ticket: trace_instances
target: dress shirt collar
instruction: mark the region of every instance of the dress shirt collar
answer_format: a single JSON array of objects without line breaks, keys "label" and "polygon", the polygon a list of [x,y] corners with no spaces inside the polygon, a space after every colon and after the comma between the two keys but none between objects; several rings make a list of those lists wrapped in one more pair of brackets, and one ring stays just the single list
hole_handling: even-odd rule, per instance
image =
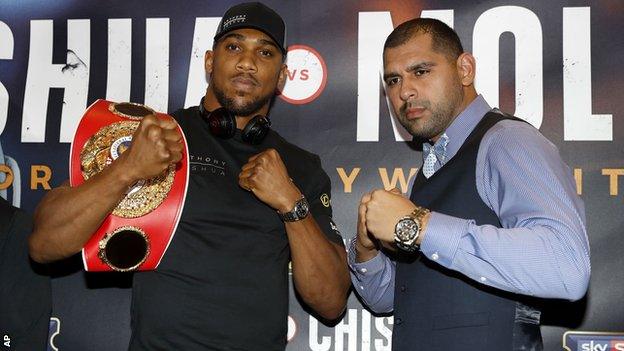
[{"label": "dress shirt collar", "polygon": [[[439,160],[443,165],[456,154],[461,146],[472,131],[483,117],[491,108],[482,96],[478,95],[454,120],[444,133],[447,138],[439,138],[433,146],[435,150],[442,147],[441,143],[446,143],[446,150],[444,160]],[[430,148],[432,147],[430,142],[423,143],[423,158],[427,156]]]}]

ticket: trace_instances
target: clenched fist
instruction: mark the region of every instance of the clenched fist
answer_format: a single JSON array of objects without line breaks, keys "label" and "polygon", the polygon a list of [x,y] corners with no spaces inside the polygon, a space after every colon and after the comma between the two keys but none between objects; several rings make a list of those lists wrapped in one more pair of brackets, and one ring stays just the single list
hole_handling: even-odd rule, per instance
[{"label": "clenched fist", "polygon": [[243,188],[252,192],[259,199],[276,210],[282,213],[290,211],[297,200],[301,199],[301,193],[289,176],[286,168],[278,152],[274,149],[268,149],[249,158],[248,162],[243,166],[239,178],[239,185]]},{"label": "clenched fist", "polygon": [[365,214],[365,225],[368,232],[375,238],[384,243],[393,243],[395,227],[400,218],[410,214],[417,206],[402,195],[398,189],[393,189],[389,191],[381,189],[377,189],[368,194],[363,197],[360,207],[360,215]]},{"label": "clenched fist", "polygon": [[171,164],[175,164],[181,160],[183,150],[182,137],[177,128],[177,123],[172,119],[163,120],[153,115],[150,115],[143,118],[132,138],[132,143],[128,150],[123,153],[117,160],[124,168],[129,176],[131,181],[135,182],[139,180],[152,178],[164,172]]},{"label": "clenched fist", "polygon": [[362,198],[358,209],[357,232],[356,250],[357,254],[356,259],[357,262],[364,262],[369,260],[376,256],[379,248],[379,241],[368,230],[366,223],[366,214],[367,208],[366,203],[370,202],[370,193],[365,193]]}]

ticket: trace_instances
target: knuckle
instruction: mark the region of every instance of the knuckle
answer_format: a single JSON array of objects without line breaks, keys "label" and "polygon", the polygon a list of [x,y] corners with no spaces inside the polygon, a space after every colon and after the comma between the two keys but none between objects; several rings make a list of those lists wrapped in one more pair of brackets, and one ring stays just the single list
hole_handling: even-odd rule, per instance
[{"label": "knuckle", "polygon": [[155,124],[151,124],[153,125],[148,126],[146,131],[148,136],[151,140],[155,140],[160,138],[162,134],[162,129],[156,125]]},{"label": "knuckle", "polygon": [[175,122],[172,120],[168,118],[164,119],[158,119],[159,124],[163,127],[170,128],[176,127],[175,126]]},{"label": "knuckle", "polygon": [[140,123],[139,126],[140,129],[147,129],[157,123],[157,121],[156,117],[152,115],[148,115],[143,118]]},{"label": "knuckle", "polygon": [[153,114],[149,114],[142,119],[141,123],[149,124],[152,123],[156,122],[156,118]]}]

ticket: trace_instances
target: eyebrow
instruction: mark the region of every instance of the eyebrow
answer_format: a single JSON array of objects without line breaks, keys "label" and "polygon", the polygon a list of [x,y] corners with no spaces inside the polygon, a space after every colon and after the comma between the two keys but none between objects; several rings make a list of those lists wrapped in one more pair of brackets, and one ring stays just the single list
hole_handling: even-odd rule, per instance
[{"label": "eyebrow", "polygon": [[[429,69],[437,65],[436,64],[435,62],[428,61],[424,61],[426,62],[417,62],[410,65],[404,70],[408,72],[413,72],[422,69]],[[386,81],[391,78],[392,78],[396,77],[401,75],[400,74],[396,72],[389,72],[383,75],[383,80]]]},{"label": "eyebrow", "polygon": [[393,78],[399,76],[399,74],[395,72],[388,72],[390,73],[385,73],[383,76],[383,81],[386,82],[389,80],[387,79]]},{"label": "eyebrow", "polygon": [[415,63],[409,66],[408,67],[406,71],[411,72],[416,71],[422,69],[429,69],[437,65],[436,64],[436,63],[429,61],[425,61],[427,62],[423,62]]},{"label": "eyebrow", "polygon": [[[246,41],[247,37],[239,33],[227,33],[229,34],[225,34],[221,39],[220,37],[220,41],[225,40],[229,38],[233,38],[242,41]],[[274,48],[279,50],[279,48],[275,42],[271,40],[261,38],[256,40],[259,44],[264,45],[268,45],[274,47]]]},{"label": "eyebrow", "polygon": [[275,42],[271,40],[263,39],[258,39],[258,42],[264,45],[268,45],[274,47],[274,48],[279,50],[279,48]]},{"label": "eyebrow", "polygon": [[233,33],[232,32],[225,34],[220,40],[220,41],[225,40],[229,38],[234,38],[240,40],[244,40],[247,38],[243,35],[238,33]]}]

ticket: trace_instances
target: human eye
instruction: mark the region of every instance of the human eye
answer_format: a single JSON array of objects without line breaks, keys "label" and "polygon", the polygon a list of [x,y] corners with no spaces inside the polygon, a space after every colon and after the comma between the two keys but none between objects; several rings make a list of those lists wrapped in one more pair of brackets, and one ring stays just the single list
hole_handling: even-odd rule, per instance
[{"label": "human eye", "polygon": [[225,46],[226,50],[231,51],[236,51],[240,50],[240,48],[237,44],[233,43],[227,43]]},{"label": "human eye", "polygon": [[274,56],[274,54],[272,50],[268,49],[261,49],[259,53],[260,53],[261,56],[269,58],[273,56]]},{"label": "human eye", "polygon": [[386,85],[390,87],[395,85],[400,81],[398,77],[391,77],[387,79],[386,80]]},{"label": "human eye", "polygon": [[423,76],[429,73],[431,71],[428,69],[417,69],[413,71],[416,76]]}]

